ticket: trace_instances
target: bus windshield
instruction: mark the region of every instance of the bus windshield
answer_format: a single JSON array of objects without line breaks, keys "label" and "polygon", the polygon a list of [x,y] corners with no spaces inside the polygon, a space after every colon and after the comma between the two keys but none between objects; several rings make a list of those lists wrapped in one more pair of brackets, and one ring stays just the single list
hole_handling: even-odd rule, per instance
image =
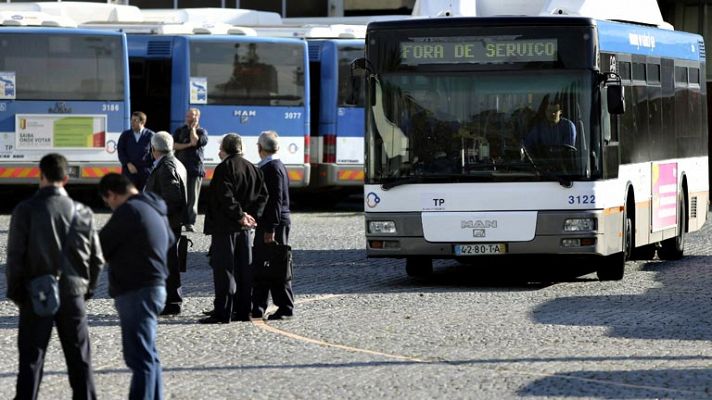
[{"label": "bus windshield", "polygon": [[564,177],[582,179],[590,178],[592,160],[590,122],[592,73],[582,71],[538,71],[406,73],[381,75],[373,86],[375,91],[368,140],[369,162],[367,179],[372,183],[383,183],[420,177],[446,178],[456,181],[481,180],[520,180]]},{"label": "bus windshield", "polygon": [[54,31],[44,34],[0,34],[0,71],[15,72],[16,100],[86,100],[119,101],[124,100],[124,60],[122,38],[117,36],[66,35]]},{"label": "bus windshield", "polygon": [[190,46],[191,76],[206,77],[208,86],[208,104],[218,105],[301,106],[305,104],[304,50],[302,46],[290,44],[258,42],[246,43],[193,41]]},{"label": "bus windshield", "polygon": [[339,50],[338,64],[339,70],[338,107],[364,107],[364,96],[363,79],[359,77],[354,77],[350,69],[352,61],[358,58],[363,57],[364,53],[363,47],[344,47]]}]

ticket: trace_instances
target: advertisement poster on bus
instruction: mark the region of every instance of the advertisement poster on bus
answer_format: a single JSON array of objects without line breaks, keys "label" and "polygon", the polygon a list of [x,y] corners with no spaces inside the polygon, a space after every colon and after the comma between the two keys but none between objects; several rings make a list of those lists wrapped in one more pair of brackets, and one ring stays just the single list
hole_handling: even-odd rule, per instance
[{"label": "advertisement poster on bus", "polygon": [[44,115],[32,114],[16,114],[16,136],[15,145],[18,150],[41,150],[58,148],[75,149],[103,149],[106,143],[107,115],[66,115],[48,114]]},{"label": "advertisement poster on bus", "polygon": [[16,81],[15,72],[6,72],[0,71],[0,99],[11,99],[11,100],[16,98]]},{"label": "advertisement poster on bus", "polygon": [[190,77],[190,104],[207,104],[207,77]]},{"label": "advertisement poster on bus", "polygon": [[677,201],[678,197],[677,190],[677,163],[653,163],[652,168],[652,228],[653,232],[676,226],[677,222]]}]

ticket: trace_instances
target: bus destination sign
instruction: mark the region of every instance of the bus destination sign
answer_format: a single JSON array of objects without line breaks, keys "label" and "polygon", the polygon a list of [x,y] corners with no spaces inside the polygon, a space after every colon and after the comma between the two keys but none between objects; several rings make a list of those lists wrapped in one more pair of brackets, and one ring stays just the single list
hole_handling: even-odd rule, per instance
[{"label": "bus destination sign", "polygon": [[489,37],[471,37],[465,38],[443,37],[433,37],[431,38],[418,38],[411,41],[400,43],[401,63],[405,65],[440,64],[472,63],[479,64],[492,64],[557,61],[558,46],[557,39],[516,39]]}]

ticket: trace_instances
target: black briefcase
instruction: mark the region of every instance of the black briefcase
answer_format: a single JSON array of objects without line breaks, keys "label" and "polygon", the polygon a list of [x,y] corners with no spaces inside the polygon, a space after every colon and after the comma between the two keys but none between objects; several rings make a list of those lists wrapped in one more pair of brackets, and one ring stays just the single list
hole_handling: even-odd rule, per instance
[{"label": "black briefcase", "polygon": [[287,245],[282,245],[274,242],[271,244],[265,244],[260,250],[260,254],[254,254],[255,260],[255,280],[260,283],[277,283],[290,281],[293,277],[293,260],[291,247]]},{"label": "black briefcase", "polygon": [[178,256],[179,272],[187,272],[187,261],[188,247],[193,247],[193,242],[185,235],[181,235],[178,239]]}]

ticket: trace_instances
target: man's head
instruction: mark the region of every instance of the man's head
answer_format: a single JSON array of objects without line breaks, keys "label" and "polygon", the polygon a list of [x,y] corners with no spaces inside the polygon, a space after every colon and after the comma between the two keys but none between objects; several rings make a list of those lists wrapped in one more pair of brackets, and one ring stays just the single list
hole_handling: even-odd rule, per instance
[{"label": "man's head", "polygon": [[66,159],[63,155],[56,153],[50,153],[41,158],[39,165],[40,171],[40,187],[51,186],[64,186],[68,180],[67,169],[68,171],[68,164]]},{"label": "man's head", "polygon": [[147,120],[147,117],[145,113],[138,111],[132,113],[131,120],[131,126],[132,130],[136,132],[140,131],[144,127]]},{"label": "man's head", "polygon": [[548,103],[546,110],[546,118],[549,122],[553,124],[557,124],[560,122],[562,115],[562,106],[558,103]]},{"label": "man's head", "polygon": [[155,159],[172,153],[174,141],[172,136],[168,132],[164,131],[159,131],[152,136],[151,141],[152,153]]},{"label": "man's head", "polygon": [[242,155],[242,142],[241,138],[238,134],[234,133],[227,133],[222,139],[220,146],[220,151],[219,155],[221,160],[233,155],[237,154]]},{"label": "man's head", "polygon": [[264,153],[267,155],[275,154],[279,149],[279,145],[278,134],[274,131],[271,130],[267,131],[263,131],[258,138],[258,150],[261,154]]},{"label": "man's head", "polygon": [[185,121],[186,125],[190,127],[197,126],[199,122],[200,116],[200,110],[196,108],[191,108],[187,110],[185,117]]},{"label": "man's head", "polygon": [[138,191],[131,181],[124,175],[116,173],[109,173],[102,178],[99,183],[99,191],[100,195],[106,204],[113,210],[114,210],[126,202],[130,197],[139,193]]}]

